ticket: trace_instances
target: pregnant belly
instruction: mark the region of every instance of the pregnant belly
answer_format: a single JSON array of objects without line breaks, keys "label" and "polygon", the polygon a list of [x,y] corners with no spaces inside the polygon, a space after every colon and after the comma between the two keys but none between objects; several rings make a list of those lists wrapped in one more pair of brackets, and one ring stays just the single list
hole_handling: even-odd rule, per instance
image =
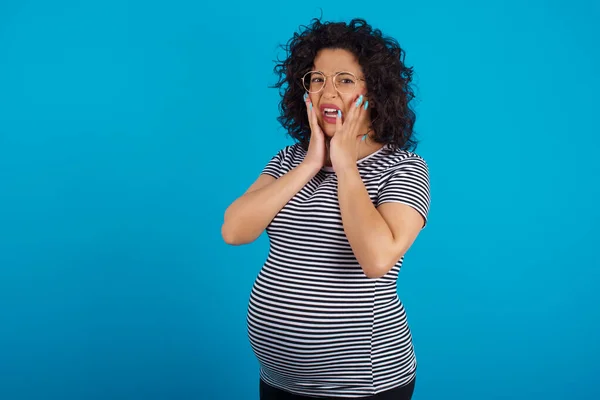
[{"label": "pregnant belly", "polygon": [[373,330],[373,303],[374,289],[371,283],[351,285],[346,281],[324,283],[310,278],[288,280],[261,272],[252,289],[247,318],[250,343],[259,361],[263,367],[298,378],[306,375],[321,376],[325,381],[328,374],[338,374],[349,369],[357,373],[362,369],[368,371]]}]

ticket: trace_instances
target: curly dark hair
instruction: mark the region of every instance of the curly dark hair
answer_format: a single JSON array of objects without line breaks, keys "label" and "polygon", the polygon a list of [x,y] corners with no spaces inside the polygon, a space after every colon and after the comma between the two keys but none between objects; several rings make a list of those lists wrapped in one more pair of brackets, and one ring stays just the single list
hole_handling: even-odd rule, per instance
[{"label": "curly dark hair", "polygon": [[323,22],[314,18],[309,26],[303,26],[300,33],[295,33],[288,43],[282,46],[288,58],[276,60],[275,72],[279,77],[277,83],[271,87],[279,89],[281,100],[279,104],[280,115],[277,119],[287,131],[289,135],[307,149],[310,136],[310,128],[303,98],[305,91],[301,84],[301,77],[312,68],[314,60],[318,52],[323,49],[343,49],[349,51],[355,55],[364,72],[368,91],[369,104],[372,108],[371,115],[373,138],[376,142],[408,150],[414,150],[417,144],[413,130],[416,117],[409,104],[414,97],[414,92],[411,86],[413,68],[404,64],[405,53],[396,40],[383,35],[381,31],[373,28],[363,19],[353,19],[347,24],[343,22]]}]

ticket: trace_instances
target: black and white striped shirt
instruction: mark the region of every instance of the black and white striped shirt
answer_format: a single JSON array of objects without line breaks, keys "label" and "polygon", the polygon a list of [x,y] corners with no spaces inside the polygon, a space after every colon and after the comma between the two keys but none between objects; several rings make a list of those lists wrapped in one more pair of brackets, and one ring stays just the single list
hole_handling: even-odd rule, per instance
[{"label": "black and white striped shirt", "polygon": [[[247,318],[249,340],[260,364],[260,376],[268,384],[293,393],[309,396],[362,397],[378,393],[408,383],[414,377],[417,365],[404,307],[398,296],[396,283],[402,259],[383,277],[376,279],[366,277],[356,259],[344,233],[337,195],[337,176],[331,167],[325,167],[290,200],[266,228],[271,243],[268,257],[255,282],[251,292]],[[360,174],[375,207],[387,202],[399,202],[414,207],[426,221],[430,203],[428,166],[421,157],[413,153],[385,147],[357,162]],[[277,153],[266,166],[263,173],[279,178],[302,162],[307,152],[298,144],[286,147]]]}]

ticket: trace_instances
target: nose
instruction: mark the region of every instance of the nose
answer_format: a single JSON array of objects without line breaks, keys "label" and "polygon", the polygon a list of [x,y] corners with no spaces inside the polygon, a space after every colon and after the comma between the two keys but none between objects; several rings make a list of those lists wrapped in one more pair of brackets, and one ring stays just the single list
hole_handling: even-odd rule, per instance
[{"label": "nose", "polygon": [[323,91],[323,96],[327,97],[328,98],[335,98],[337,94],[337,91],[334,85],[333,79],[329,78],[330,79],[326,79],[324,88],[322,89]]}]

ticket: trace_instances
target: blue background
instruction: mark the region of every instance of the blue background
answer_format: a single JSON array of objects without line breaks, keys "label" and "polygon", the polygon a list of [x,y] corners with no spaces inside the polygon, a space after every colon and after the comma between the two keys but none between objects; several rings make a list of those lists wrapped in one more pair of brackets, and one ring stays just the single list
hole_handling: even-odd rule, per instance
[{"label": "blue background", "polygon": [[225,207],[246,189],[272,155],[290,141],[276,122],[278,94],[274,88],[273,61],[295,29],[323,13],[324,19],[347,20],[358,15],[399,40],[416,72],[419,152],[430,164],[432,191],[430,222],[410,251],[399,279],[399,292],[408,312],[420,367],[415,399],[600,399],[600,262],[598,256],[600,209],[600,131],[597,123],[600,59],[598,47],[600,7],[595,1],[516,1],[488,3],[478,1],[360,2],[276,2],[253,4],[185,1],[29,1],[0,2],[0,399],[257,399],[257,365],[246,338],[245,315],[250,288],[269,248],[265,235],[250,246],[230,247],[221,242],[220,228]]}]

